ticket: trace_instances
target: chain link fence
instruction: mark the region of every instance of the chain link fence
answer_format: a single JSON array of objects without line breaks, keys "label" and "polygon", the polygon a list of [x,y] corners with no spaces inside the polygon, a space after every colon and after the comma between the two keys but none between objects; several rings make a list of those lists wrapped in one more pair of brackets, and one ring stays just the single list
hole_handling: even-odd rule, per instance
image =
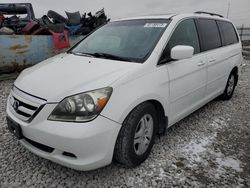
[{"label": "chain link fence", "polygon": [[238,32],[240,36],[241,41],[244,41],[249,40],[250,42],[250,27],[245,27],[243,24],[241,27],[237,27]]}]

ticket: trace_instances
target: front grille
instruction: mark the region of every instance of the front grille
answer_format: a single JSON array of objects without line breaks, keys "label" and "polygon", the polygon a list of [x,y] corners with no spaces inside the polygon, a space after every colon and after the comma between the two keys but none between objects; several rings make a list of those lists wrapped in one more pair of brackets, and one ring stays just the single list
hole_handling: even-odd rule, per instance
[{"label": "front grille", "polygon": [[15,87],[13,87],[9,97],[9,103],[11,112],[18,118],[24,121],[29,122],[31,121],[42,108],[45,105],[46,101],[46,100],[30,95],[22,91]]}]

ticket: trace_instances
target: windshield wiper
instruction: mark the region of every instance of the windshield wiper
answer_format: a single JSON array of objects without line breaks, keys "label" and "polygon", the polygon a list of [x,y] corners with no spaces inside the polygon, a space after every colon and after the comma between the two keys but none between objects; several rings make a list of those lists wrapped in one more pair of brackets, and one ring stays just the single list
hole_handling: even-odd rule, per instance
[{"label": "windshield wiper", "polygon": [[91,55],[98,58],[103,58],[116,60],[125,61],[131,61],[129,62],[133,61],[129,58],[122,57],[106,53],[95,53],[91,54]]},{"label": "windshield wiper", "polygon": [[106,53],[89,53],[77,52],[73,52],[72,51],[68,52],[68,53],[80,56],[92,57],[101,58],[110,59],[124,61],[128,61],[132,62],[132,60],[128,58],[118,56]]},{"label": "windshield wiper", "polygon": [[73,51],[69,52],[69,53],[80,56],[93,57],[95,57],[91,54],[89,53],[75,52],[71,52]]}]

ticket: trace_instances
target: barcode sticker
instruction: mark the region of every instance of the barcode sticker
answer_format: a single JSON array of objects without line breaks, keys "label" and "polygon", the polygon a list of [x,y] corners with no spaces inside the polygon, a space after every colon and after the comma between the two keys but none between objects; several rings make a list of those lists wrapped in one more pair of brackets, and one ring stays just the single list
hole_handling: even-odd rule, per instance
[{"label": "barcode sticker", "polygon": [[145,27],[149,28],[147,27],[156,28],[163,28],[167,26],[167,23],[147,23],[143,26]]}]

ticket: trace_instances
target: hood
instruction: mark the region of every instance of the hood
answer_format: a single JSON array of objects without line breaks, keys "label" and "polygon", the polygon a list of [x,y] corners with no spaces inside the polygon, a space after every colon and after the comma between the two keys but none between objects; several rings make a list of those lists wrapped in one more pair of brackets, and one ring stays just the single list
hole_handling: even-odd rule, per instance
[{"label": "hood", "polygon": [[14,84],[18,88],[28,93],[41,98],[45,99],[49,102],[60,102],[64,98],[68,96],[83,92],[101,88],[109,86],[118,79],[136,67],[141,64],[134,63],[110,60],[106,59],[94,58],[90,57],[78,56],[71,54],[60,54],[23,71],[17,79]]}]

